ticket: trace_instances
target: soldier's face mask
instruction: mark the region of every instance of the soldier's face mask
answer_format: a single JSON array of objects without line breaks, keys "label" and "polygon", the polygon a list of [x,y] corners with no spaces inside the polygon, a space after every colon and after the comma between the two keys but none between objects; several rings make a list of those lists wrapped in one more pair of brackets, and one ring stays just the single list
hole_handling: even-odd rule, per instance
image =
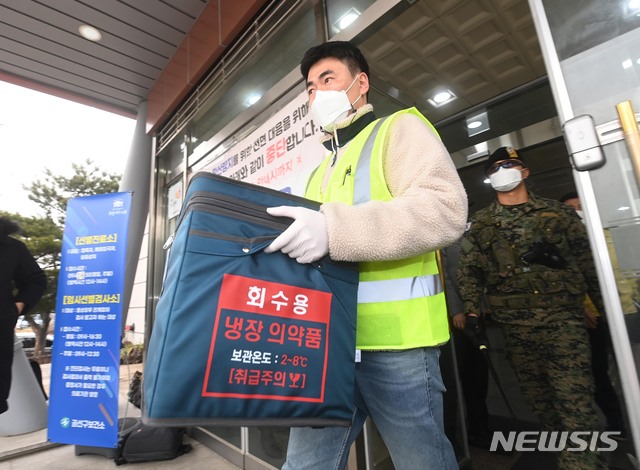
[{"label": "soldier's face mask", "polygon": [[507,192],[512,190],[520,184],[522,180],[521,168],[509,168],[499,167],[498,170],[489,175],[490,183],[493,189],[500,192]]},{"label": "soldier's face mask", "polygon": [[326,131],[331,132],[333,123],[347,117],[349,112],[353,110],[353,105],[361,98],[361,94],[352,104],[349,99],[347,93],[358,79],[360,75],[359,73],[346,90],[339,91],[335,90],[316,90],[314,99],[311,105],[311,110],[318,124]]}]

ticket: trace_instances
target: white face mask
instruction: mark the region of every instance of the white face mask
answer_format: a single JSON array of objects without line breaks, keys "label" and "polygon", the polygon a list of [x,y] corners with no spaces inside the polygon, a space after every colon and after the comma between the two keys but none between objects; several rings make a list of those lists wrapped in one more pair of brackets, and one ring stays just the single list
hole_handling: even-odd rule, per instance
[{"label": "white face mask", "polygon": [[500,192],[507,192],[512,190],[518,186],[522,180],[521,170],[516,168],[499,168],[496,172],[490,175],[489,179],[493,189]]},{"label": "white face mask", "polygon": [[346,118],[356,102],[360,99],[361,95],[352,104],[349,100],[347,93],[359,77],[356,77],[348,88],[342,91],[330,90],[316,90],[314,100],[311,106],[311,110],[318,124],[326,131],[331,132],[333,123]]},{"label": "white face mask", "polygon": [[584,216],[584,214],[582,210],[577,210],[575,211],[580,218],[583,223],[585,223]]}]

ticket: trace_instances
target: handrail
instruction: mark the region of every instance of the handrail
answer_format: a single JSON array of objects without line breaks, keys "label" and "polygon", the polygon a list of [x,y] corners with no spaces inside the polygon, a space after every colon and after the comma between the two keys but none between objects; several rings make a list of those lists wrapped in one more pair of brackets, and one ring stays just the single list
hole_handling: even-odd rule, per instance
[{"label": "handrail", "polygon": [[633,166],[636,182],[640,189],[640,133],[631,101],[624,101],[616,105],[616,107],[624,135],[625,140]]}]

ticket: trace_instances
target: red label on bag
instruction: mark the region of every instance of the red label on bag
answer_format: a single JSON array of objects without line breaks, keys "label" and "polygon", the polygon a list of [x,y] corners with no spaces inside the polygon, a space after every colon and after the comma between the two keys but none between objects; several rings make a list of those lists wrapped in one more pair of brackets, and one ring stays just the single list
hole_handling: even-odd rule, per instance
[{"label": "red label on bag", "polygon": [[202,393],[204,397],[253,398],[312,402],[323,402],[324,398],[328,351],[328,338],[332,293],[229,274],[225,274],[222,283]]}]

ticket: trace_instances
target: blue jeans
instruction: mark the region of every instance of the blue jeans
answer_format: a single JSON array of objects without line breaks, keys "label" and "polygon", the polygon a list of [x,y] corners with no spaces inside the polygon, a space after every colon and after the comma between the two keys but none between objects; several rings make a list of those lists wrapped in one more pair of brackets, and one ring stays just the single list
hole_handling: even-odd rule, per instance
[{"label": "blue jeans", "polygon": [[282,470],[343,470],[346,466],[350,447],[362,429],[367,416],[371,417],[387,447],[396,470],[452,470],[458,467],[453,447],[445,435],[443,417],[443,393],[445,389],[442,381],[439,364],[439,349],[434,347],[391,352],[362,352],[362,361],[356,365],[354,408],[351,427],[291,428],[286,461]]}]

